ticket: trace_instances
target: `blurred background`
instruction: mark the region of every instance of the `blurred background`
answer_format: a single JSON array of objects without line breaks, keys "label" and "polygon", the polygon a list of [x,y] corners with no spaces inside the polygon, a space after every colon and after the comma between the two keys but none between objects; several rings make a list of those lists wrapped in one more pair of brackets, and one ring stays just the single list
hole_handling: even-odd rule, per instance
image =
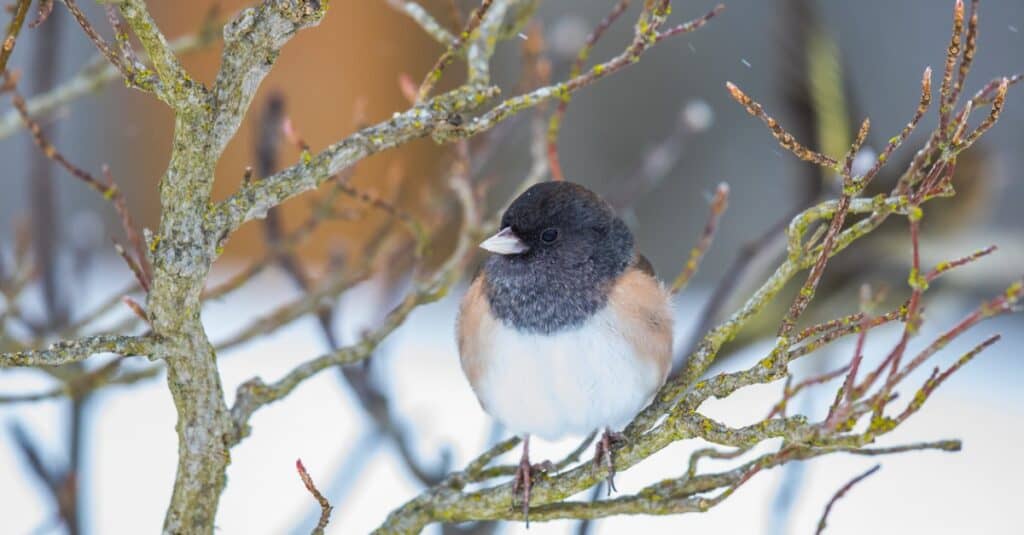
[{"label": "blurred background", "polygon": [[[873,120],[867,147],[877,150],[912,117],[925,65],[940,71],[949,37],[952,3],[927,0],[838,2],[728,0],[726,10],[701,30],[662,42],[629,69],[580,91],[571,102],[562,128],[558,154],[566,177],[592,188],[618,205],[662,278],[673,278],[702,230],[716,183],[731,184],[730,206],[699,275],[677,303],[679,353],[692,344],[691,333],[731,310],[737,299],[724,298],[718,309],[704,306],[724,275],[737,274],[737,296],[757,286],[781,253],[763,234],[791,213],[835,192],[835,180],[781,150],[763,126],[729,98],[723,84],[733,80],[800,139],[831,154],[842,153],[863,116]],[[302,533],[314,525],[318,510],[295,476],[293,462],[300,456],[335,507],[330,533],[365,533],[444,468],[456,468],[502,435],[479,409],[458,368],[451,327],[460,292],[421,309],[374,355],[374,366],[345,374],[323,374],[253,419],[253,435],[235,449],[218,521],[221,533]],[[160,374],[73,400],[0,403],[0,514],[4,533],[135,533],[158,531],[171,492],[176,452],[173,405]],[[1023,320],[1017,315],[983,325],[948,350],[947,361],[994,331],[1005,339],[949,381],[893,439],[900,442],[962,437],[966,448],[959,454],[924,452],[883,459],[883,470],[841,502],[830,521],[829,533],[1014,533],[1010,512],[1024,497],[1012,474],[1024,474],[1024,462],[1013,448],[1024,440]],[[382,2],[335,1],[320,27],[302,32],[284,49],[217,170],[216,198],[237,190],[249,165],[259,170],[260,121],[273,98],[280,98],[292,127],[314,151],[409,106],[399,83],[404,74],[418,82],[443,50],[414,23]],[[0,345],[65,328],[133,281],[109,241],[123,238],[118,216],[102,198],[40,155],[27,131],[10,127],[13,111],[5,100],[0,106],[0,260],[8,272],[18,250],[31,251],[39,278],[16,304],[5,297],[0,310],[22,309],[29,322],[0,322]],[[927,204],[922,252],[927,265],[999,244],[997,254],[952,274],[928,294],[926,334],[940,332],[982,299],[999,292],[1024,270],[1024,105],[1015,86],[997,126],[958,162],[956,198]],[[158,226],[157,183],[166,165],[173,125],[170,112],[154,98],[111,82],[42,118],[47,135],[71,162],[95,172],[107,163],[140,227]],[[834,489],[870,464],[870,459],[829,457],[760,476],[711,513],[667,518],[618,518],[583,527],[569,521],[532,525],[530,533],[619,533],[629,529],[743,533],[808,533]],[[400,246],[379,262],[390,267],[329,303],[334,314],[307,317],[269,335],[247,339],[220,353],[226,393],[255,374],[271,380],[333,344],[350,342],[378,322],[409,276]],[[448,149],[422,139],[359,164],[352,183],[441,230],[446,226]],[[893,223],[835,259],[824,281],[831,297],[817,302],[812,314],[820,320],[854,312],[861,283],[888,284],[894,303],[905,298],[908,249],[905,225]],[[60,5],[44,25],[23,32],[9,66],[21,72],[20,91],[30,98],[75,77],[96,53]],[[313,276],[347,269],[378,242],[403,239],[389,215],[343,198],[339,216],[319,227],[296,251]],[[1024,2],[993,0],[981,4],[979,48],[965,91],[969,95],[993,77],[1024,71]],[[564,78],[584,38],[614,2],[542,1],[526,40],[543,41],[554,79]],[[286,271],[277,266],[203,311],[213,342],[225,340],[300,294]],[[510,122],[479,178],[505,194],[529,164],[530,123]],[[208,20],[225,18],[249,2],[184,0],[149,4],[167,36],[193,34]],[[221,282],[267,254],[267,229],[251,223],[231,239],[213,274]],[[693,444],[674,446],[620,477],[624,493],[681,471]],[[761,415],[779,396],[774,384],[708,405],[709,413],[730,423]],[[728,349],[719,366],[730,370],[762,355],[779,315],[767,314]],[[523,90],[522,41],[500,45],[494,64],[496,81],[508,96]],[[53,389],[61,377],[34,370],[1,370],[0,398]],[[600,42],[591,57],[597,60],[617,54],[632,35],[633,8]],[[182,58],[194,77],[211,83],[219,61],[218,42]],[[931,113],[879,181],[890,185],[936,122]],[[283,229],[301,226],[316,194],[290,201],[279,215]],[[804,371],[832,369],[850,350],[841,344],[799,367]],[[676,2],[675,22],[705,14],[714,2]],[[449,29],[455,27],[449,1],[422,1]],[[561,458],[575,443],[540,444],[536,458]],[[299,148],[282,142],[272,167],[298,162]],[[732,271],[751,243],[766,243],[742,274]],[[897,332],[880,329],[868,347],[878,353],[890,346]],[[85,2],[82,7],[98,27],[106,28],[102,9]],[[123,325],[129,311],[117,309],[100,326]],[[442,86],[454,87],[465,74],[453,65]],[[823,402],[813,394],[799,401],[812,415]],[[522,525],[502,525],[499,533],[521,533]],[[326,321],[334,334],[325,338],[319,322]],[[475,1],[454,2],[467,14]],[[369,395],[351,386],[372,385]]]}]

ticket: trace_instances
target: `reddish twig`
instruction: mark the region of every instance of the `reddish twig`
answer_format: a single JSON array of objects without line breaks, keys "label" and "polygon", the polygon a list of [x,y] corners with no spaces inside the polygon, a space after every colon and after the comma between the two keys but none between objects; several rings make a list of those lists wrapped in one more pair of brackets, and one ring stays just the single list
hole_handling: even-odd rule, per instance
[{"label": "reddish twig", "polygon": [[784,388],[783,398],[774,406],[765,418],[767,420],[779,415],[784,415],[788,402],[797,394],[804,389],[812,386],[825,383],[845,373],[850,369],[850,365],[846,365],[833,371],[811,377],[802,381],[795,386],[791,386],[792,375],[787,378],[787,382]]},{"label": "reddish twig", "polygon": [[146,248],[141,235],[128,209],[124,195],[116,185],[108,165],[104,164],[100,169],[106,180],[108,191],[114,191],[109,197],[115,210],[118,215],[128,243],[131,245],[138,268],[137,277],[144,291],[148,292],[152,282],[152,267],[146,254]]},{"label": "reddish twig", "polygon": [[907,365],[890,379],[893,383],[898,383],[936,353],[973,326],[990,317],[1011,312],[1024,295],[1024,289],[1020,280],[1013,284],[1002,294],[983,303],[958,323],[940,336],[928,346],[917,354]]},{"label": "reddish twig", "polygon": [[[571,69],[570,79],[581,78],[581,72],[592,49],[607,30],[619,17],[630,4],[630,0],[619,0],[608,14],[594,29],[588,36],[578,53]],[[557,146],[559,130],[571,97],[571,92],[564,92],[558,107],[549,121],[547,135],[547,152],[551,174],[553,180],[564,180],[564,176],[561,168]],[[663,31],[658,31],[657,27],[649,29],[656,32],[652,41],[647,46],[673,36],[694,31],[700,28],[723,10],[726,6],[719,4],[706,14]],[[606,71],[606,66],[602,65],[595,68],[599,74]],[[641,49],[637,49],[633,57],[637,57]]]},{"label": "reddish twig", "polygon": [[928,66],[923,73],[921,81],[921,90],[918,105],[912,118],[908,123],[901,131],[899,135],[889,140],[886,146],[876,159],[875,163],[869,171],[862,176],[861,181],[869,181],[874,178],[889,159],[892,154],[909,136],[917,126],[931,104],[931,84],[932,70]]},{"label": "reddish twig", "polygon": [[938,367],[935,368],[931,376],[918,391],[910,403],[900,415],[896,419],[897,423],[905,420],[919,409],[924,403],[932,392],[954,373],[983,351],[1001,339],[1001,335],[997,334],[988,338],[963,355],[952,365],[944,371],[940,373]]},{"label": "reddish twig", "polygon": [[828,515],[836,502],[840,499],[857,484],[879,470],[881,465],[877,463],[875,466],[849,481],[834,494],[827,504],[822,516],[817,526],[816,535],[820,535],[825,529]]},{"label": "reddish twig", "polygon": [[111,202],[118,215],[127,238],[132,247],[134,258],[125,251],[123,247],[117,244],[118,252],[126,261],[144,290],[148,292],[152,279],[152,269],[147,258],[143,241],[129,212],[122,192],[116,185],[108,167],[104,165],[102,169],[104,180],[98,179],[90,173],[72,163],[49,142],[44,135],[40,124],[31,118],[24,99],[16,89],[12,89],[12,103],[31,134],[36,145],[47,158],[53,161]]},{"label": "reddish twig", "polygon": [[142,267],[124,247],[114,239],[115,250],[118,254],[125,262],[144,291],[148,293],[151,287],[150,285],[150,281],[144,272]]},{"label": "reddish twig", "polygon": [[842,403],[851,404],[855,401],[853,393],[859,368],[863,358],[863,350],[868,332],[872,326],[871,318],[867,313],[873,304],[873,300],[870,286],[864,285],[861,289],[861,296],[862,320],[860,321],[858,337],[855,345],[854,354],[849,366],[849,370],[842,386],[836,395],[835,399],[828,412],[825,423],[826,428],[835,429],[841,419],[837,417],[837,413]]},{"label": "reddish twig", "polygon": [[[863,381],[853,389],[852,399],[858,399],[873,386],[880,376],[888,369],[888,376],[876,394],[870,397],[874,410],[871,431],[884,432],[893,427],[918,409],[937,384],[928,385],[940,379],[937,370],[911,403],[909,412],[905,411],[895,420],[884,416],[884,408],[891,399],[890,392],[909,375],[956,338],[960,336],[970,328],[988,318],[1010,312],[1015,308],[1024,295],[1024,279],[1014,283],[1002,294],[984,303],[918,353],[911,361],[901,368],[892,368],[893,359],[905,352],[908,329],[904,328],[904,335],[893,351],[879,365],[866,375]],[[994,337],[987,340],[965,355],[951,368],[942,374],[942,381],[983,350],[996,341],[999,337]],[[836,410],[835,421],[841,421],[849,415],[851,402]]]},{"label": "reddish twig", "polygon": [[731,82],[727,82],[726,86],[732,98],[739,103],[752,115],[760,119],[769,129],[771,133],[779,143],[781,147],[793,153],[797,158],[838,172],[840,170],[839,163],[833,158],[808,148],[800,143],[773,118],[765,112],[764,107],[744,93],[741,89]]},{"label": "reddish twig", "polygon": [[29,23],[29,28],[36,28],[48,19],[54,8],[54,0],[39,0],[37,10],[37,17]]},{"label": "reddish twig", "polygon": [[951,97],[949,101],[950,106],[954,105],[961,92],[968,73],[971,67],[977,48],[978,18],[977,9],[979,0],[971,0],[966,38],[957,79],[952,91]]},{"label": "reddish twig", "polygon": [[318,522],[312,533],[315,534],[323,534],[326,527],[329,521],[331,512],[333,508],[327,499],[318,489],[300,459],[296,459],[296,468],[303,483],[306,488],[319,504],[321,508],[321,514]]},{"label": "reddish twig", "polygon": [[842,171],[844,187],[843,192],[824,238],[820,247],[820,252],[804,284],[799,291],[790,308],[783,320],[778,331],[779,337],[784,339],[790,335],[797,322],[813,298],[846,218],[852,198],[862,190],[865,184],[856,184],[851,172],[853,159],[866,139],[870,126],[870,121],[866,118],[859,129],[857,137],[848,151]]},{"label": "reddish twig", "polygon": [[677,35],[694,31],[702,27],[725,8],[725,4],[718,4],[709,12],[702,16],[661,31],[660,30],[655,39],[656,42]]},{"label": "reddish twig", "polygon": [[670,289],[670,293],[674,294],[685,288],[697,270],[714,237],[720,217],[724,212],[728,205],[729,185],[722,182],[716,189],[714,198],[711,203],[711,209],[699,242],[690,252],[689,256],[684,268],[674,281]]},{"label": "reddish twig", "polygon": [[[96,179],[93,175],[76,166],[66,159],[43,135],[41,125],[30,116],[25,100],[17,90],[12,88],[12,103],[31,134],[35,143],[46,157],[54,161],[70,173],[107,198],[111,198],[116,193],[116,188]],[[5,77],[10,76],[4,72]]]},{"label": "reddish twig", "polygon": [[147,323],[151,325],[150,319],[148,315],[145,311],[142,305],[129,296],[122,297],[122,302],[138,317]]},{"label": "reddish twig", "polygon": [[940,263],[931,271],[925,276],[925,280],[930,283],[949,270],[965,265],[990,254],[997,250],[997,245],[990,246],[966,256],[950,261]]},{"label": "reddish twig", "polygon": [[989,115],[959,144],[957,148],[964,148],[969,147],[974,144],[977,140],[995,124],[1001,112],[1005,102],[1005,98],[1010,82],[1010,78],[1003,78],[1000,82],[996,89]]},{"label": "reddish twig", "polygon": [[130,80],[132,79],[130,70],[124,62],[122,58],[117,54],[89,21],[85,15],[76,4],[75,0],[65,0],[64,3],[68,11],[70,12],[85,34],[104,57]]}]

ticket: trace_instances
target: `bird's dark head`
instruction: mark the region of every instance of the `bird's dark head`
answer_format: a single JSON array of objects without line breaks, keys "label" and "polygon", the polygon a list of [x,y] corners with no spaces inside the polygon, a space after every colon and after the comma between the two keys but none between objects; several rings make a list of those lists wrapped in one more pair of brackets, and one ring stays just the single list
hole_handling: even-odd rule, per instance
[{"label": "bird's dark head", "polygon": [[559,181],[536,184],[515,199],[503,215],[499,232],[481,244],[482,248],[505,257],[511,262],[523,262],[548,265],[553,268],[576,269],[588,264],[610,275],[615,275],[626,267],[633,256],[633,238],[625,224],[617,217],[609,204],[594,193],[579,184]]},{"label": "bird's dark head", "polygon": [[493,253],[485,265],[491,303],[497,315],[532,330],[547,331],[576,323],[603,306],[610,283],[627,268],[633,258],[633,236],[609,204],[594,193],[577,184],[560,181],[536,184],[517,198],[504,213],[498,233],[481,243],[481,247]]}]

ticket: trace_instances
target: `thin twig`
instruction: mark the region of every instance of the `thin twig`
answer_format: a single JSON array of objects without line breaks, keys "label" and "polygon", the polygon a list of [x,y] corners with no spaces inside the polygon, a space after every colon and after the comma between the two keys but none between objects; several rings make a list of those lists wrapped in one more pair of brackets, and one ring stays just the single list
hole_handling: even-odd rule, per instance
[{"label": "thin twig", "polygon": [[820,520],[817,526],[816,533],[818,535],[824,532],[828,516],[836,502],[844,496],[854,486],[879,470],[882,465],[877,464],[865,472],[857,476],[848,482],[834,494],[827,504]]},{"label": "thin twig", "polygon": [[[570,71],[570,77],[576,77],[580,75],[588,57],[593,48],[602,36],[628,7],[632,0],[619,0],[612,9],[598,24],[587,37],[583,45],[578,52]],[[552,180],[564,180],[558,155],[557,143],[560,127],[571,97],[567,94],[561,101],[549,121],[547,131],[547,147],[548,161],[551,172]]]},{"label": "thin twig", "polygon": [[327,499],[319,490],[314,483],[300,459],[296,459],[296,468],[301,479],[305,487],[319,504],[321,508],[321,514],[318,522],[311,533],[314,535],[322,535],[329,521],[333,508]]},{"label": "thin twig", "polygon": [[0,44],[0,71],[5,73],[8,61],[15,47],[17,38],[23,26],[23,25],[32,0],[18,0],[13,8],[11,21],[9,22],[4,39]]},{"label": "thin twig", "polygon": [[440,79],[444,70],[455,58],[458,54],[474,36],[474,32],[479,28],[484,16],[491,7],[493,0],[482,0],[480,5],[474,10],[466,24],[459,34],[440,57],[425,77],[417,92],[417,102],[423,102]]},{"label": "thin twig", "polygon": [[697,245],[691,249],[688,259],[683,269],[673,282],[670,288],[670,293],[674,294],[684,289],[696,272],[714,237],[720,217],[728,207],[729,185],[721,182],[716,189],[714,197],[711,202],[711,207],[706,224]]}]

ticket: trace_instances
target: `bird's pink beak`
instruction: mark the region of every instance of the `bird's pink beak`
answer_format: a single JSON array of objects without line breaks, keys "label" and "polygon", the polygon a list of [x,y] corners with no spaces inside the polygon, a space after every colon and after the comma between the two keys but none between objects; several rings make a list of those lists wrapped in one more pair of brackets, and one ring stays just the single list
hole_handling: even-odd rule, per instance
[{"label": "bird's pink beak", "polygon": [[524,243],[518,236],[516,236],[510,227],[505,227],[495,234],[481,243],[480,247],[490,252],[503,255],[508,255],[524,253],[529,250],[529,246]]}]

